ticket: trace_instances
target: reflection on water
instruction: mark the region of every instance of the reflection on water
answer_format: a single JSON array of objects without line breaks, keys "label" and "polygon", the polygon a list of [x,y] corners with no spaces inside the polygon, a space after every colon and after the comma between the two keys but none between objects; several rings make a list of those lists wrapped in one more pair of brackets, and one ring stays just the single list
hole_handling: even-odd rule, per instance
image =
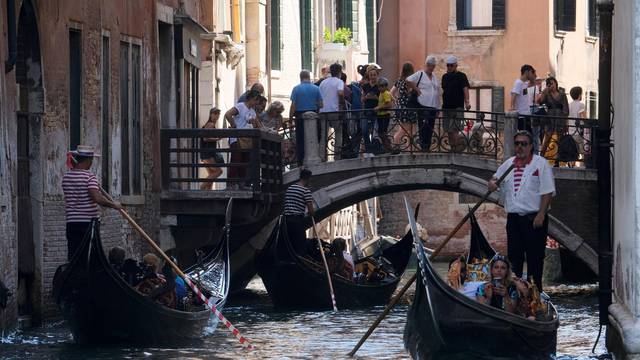
[{"label": "reflection on water", "polygon": [[[230,305],[224,309],[224,314],[253,342],[257,349],[250,353],[244,351],[229,332],[219,326],[216,332],[200,343],[188,348],[139,348],[126,346],[102,347],[80,347],[74,344],[68,329],[60,322],[46,327],[5,336],[0,341],[0,356],[4,359],[105,359],[122,358],[126,359],[143,358],[166,359],[235,359],[239,358],[258,359],[270,358],[299,359],[303,358],[348,359],[346,355],[384,307],[334,312],[277,312],[272,309],[267,294],[259,279],[253,279],[244,295],[232,300]],[[558,358],[563,360],[574,359],[588,359],[598,331],[597,300],[594,291],[580,292],[581,288],[571,287],[552,293],[561,318],[561,326],[558,333]],[[402,336],[408,304],[404,300],[380,326],[358,353],[358,359],[408,359],[403,347]],[[606,353],[602,337],[595,354]]]}]

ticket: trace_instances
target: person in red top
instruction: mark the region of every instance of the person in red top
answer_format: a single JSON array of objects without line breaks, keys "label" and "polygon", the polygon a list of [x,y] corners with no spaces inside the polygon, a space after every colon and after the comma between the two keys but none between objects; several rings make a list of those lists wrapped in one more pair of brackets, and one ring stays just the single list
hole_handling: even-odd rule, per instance
[{"label": "person in red top", "polygon": [[67,165],[69,169],[62,179],[62,185],[65,201],[66,225],[66,232],[69,262],[81,247],[83,240],[90,236],[99,236],[99,220],[100,212],[99,205],[117,209],[122,208],[119,203],[111,201],[104,196],[95,175],[89,170],[92,165],[93,157],[98,156],[91,146],[78,145],[76,150],[67,153]]}]

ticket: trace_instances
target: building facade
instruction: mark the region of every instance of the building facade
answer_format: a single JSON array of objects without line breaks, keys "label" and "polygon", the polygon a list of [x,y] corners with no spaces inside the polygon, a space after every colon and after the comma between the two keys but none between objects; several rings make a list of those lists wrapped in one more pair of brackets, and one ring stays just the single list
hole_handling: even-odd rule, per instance
[{"label": "building facade", "polygon": [[[428,0],[414,1],[385,1],[378,28],[378,61],[387,77],[394,82],[404,62],[412,62],[416,70],[422,68],[427,55],[434,54],[439,60],[435,72],[440,79],[446,70],[444,61],[449,54],[459,58],[458,69],[466,73],[471,85],[470,93],[471,111],[503,112],[510,109],[510,90],[524,63],[533,65],[539,77],[554,76],[568,95],[572,86],[581,86],[588,117],[597,118],[598,43],[594,0],[550,0],[531,3],[499,0],[459,0],[437,1]],[[453,229],[469,203],[476,202],[465,195],[424,190],[414,194],[424,203],[440,204],[434,210],[447,215],[435,220],[425,216],[423,223],[431,232],[433,240],[442,239]],[[490,232],[496,229],[495,246],[504,250],[506,217],[499,205],[485,204],[477,213],[480,222]],[[398,220],[393,214],[393,194],[382,199],[383,211],[392,215],[383,220],[382,228],[391,231]],[[454,238],[452,244],[457,241],[464,249],[466,236],[464,228]],[[446,248],[454,251],[461,248],[451,245]]]},{"label": "building facade", "polygon": [[640,80],[638,65],[640,61],[640,1],[614,1],[612,60],[612,115],[616,115],[613,121],[613,141],[614,145],[612,169],[613,200],[612,208],[613,216],[613,303],[609,308],[609,316],[610,324],[607,328],[607,347],[620,359],[640,359],[640,273],[637,265],[640,260],[640,235],[638,218],[639,214],[640,175],[638,171],[640,164],[640,153],[638,144],[639,128],[636,122],[640,113],[640,103],[636,100],[640,93],[637,85]]},{"label": "building facade", "polygon": [[[232,21],[233,10],[228,1],[137,0],[120,2],[10,0],[0,5],[0,17],[3,28],[0,47],[4,68],[0,76],[0,279],[13,293],[1,319],[0,328],[5,329],[14,325],[18,316],[30,318],[34,324],[57,314],[50,292],[53,276],[57,267],[67,260],[64,203],[60,181],[65,172],[66,152],[80,144],[93,145],[103,156],[94,161],[93,169],[104,189],[117,199],[154,239],[161,238],[159,195],[161,190],[159,134],[162,127],[195,127],[203,122],[201,114],[214,104],[231,102],[244,86],[243,51],[233,40],[233,28],[240,24]],[[105,250],[115,245],[124,247],[128,256],[138,257],[148,248],[114,210],[103,210],[101,233]],[[230,16],[218,16],[223,11]]]}]

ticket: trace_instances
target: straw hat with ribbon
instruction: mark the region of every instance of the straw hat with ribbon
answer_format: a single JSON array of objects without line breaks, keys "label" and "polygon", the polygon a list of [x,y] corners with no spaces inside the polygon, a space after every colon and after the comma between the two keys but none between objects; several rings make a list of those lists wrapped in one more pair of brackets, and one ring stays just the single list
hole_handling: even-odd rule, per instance
[{"label": "straw hat with ribbon", "polygon": [[100,154],[96,153],[93,146],[85,145],[78,145],[76,149],[68,152],[67,155],[67,160],[66,164],[69,169],[74,168],[72,167],[80,161],[75,157],[100,157]]}]

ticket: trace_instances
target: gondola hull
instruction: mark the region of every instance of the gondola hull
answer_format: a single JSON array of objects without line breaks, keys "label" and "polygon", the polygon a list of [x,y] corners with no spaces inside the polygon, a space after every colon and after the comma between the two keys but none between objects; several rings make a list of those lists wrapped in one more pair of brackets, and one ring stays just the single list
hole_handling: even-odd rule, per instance
[{"label": "gondola hull", "polygon": [[[405,347],[414,359],[551,359],[556,350],[557,331],[559,322],[555,308],[550,304],[550,315],[546,321],[534,321],[475,301],[453,289],[438,275],[424,251],[417,247],[418,257],[418,273],[415,296],[407,317],[404,335]],[[474,241],[486,242],[483,236],[470,239],[472,243],[471,250],[484,248],[490,255],[493,251],[488,244],[474,244]],[[477,222],[472,221],[472,226],[477,227]],[[411,210],[407,207],[409,218]]]},{"label": "gondola hull", "polygon": [[[282,308],[307,308],[330,309],[332,305],[326,274],[322,268],[311,268],[312,264],[307,268],[302,268],[296,263],[287,263],[281,262],[273,265],[271,271],[261,271],[260,274],[275,307]],[[377,286],[358,285],[337,276],[331,276],[338,308],[342,309],[385,304],[396,289],[399,279],[383,285]]]},{"label": "gondola hull", "polygon": [[[194,312],[180,311],[166,307],[140,294],[126,283],[112,268],[105,256],[98,236],[86,243],[82,251],[71,263],[59,267],[54,278],[54,294],[58,307],[69,326],[76,342],[82,344],[94,344],[127,343],[151,345],[178,345],[191,343],[205,336],[207,326],[214,328],[216,323],[207,308]],[[225,283],[225,298],[229,287]],[[224,298],[217,302],[219,306],[223,304]]]},{"label": "gondola hull", "polygon": [[408,315],[404,334],[405,346],[414,359],[482,359],[550,359],[556,350],[556,340],[558,324],[557,315],[554,321],[546,322],[531,321],[476,302],[448,289],[443,289],[440,285],[449,286],[443,283],[438,284],[427,276],[426,282],[429,289],[429,305],[423,276],[418,275],[416,293]]},{"label": "gondola hull", "polygon": [[[320,309],[331,309],[332,305],[325,267],[305,257],[300,257],[295,254],[286,235],[286,227],[283,220],[276,227],[258,263],[259,273],[275,307],[279,308]],[[384,280],[380,283],[366,284],[357,284],[338,275],[332,274],[332,283],[338,308],[351,308],[386,304],[396,288],[405,269],[412,250],[412,241],[410,236],[404,238],[385,251],[395,270],[396,278]]]}]

